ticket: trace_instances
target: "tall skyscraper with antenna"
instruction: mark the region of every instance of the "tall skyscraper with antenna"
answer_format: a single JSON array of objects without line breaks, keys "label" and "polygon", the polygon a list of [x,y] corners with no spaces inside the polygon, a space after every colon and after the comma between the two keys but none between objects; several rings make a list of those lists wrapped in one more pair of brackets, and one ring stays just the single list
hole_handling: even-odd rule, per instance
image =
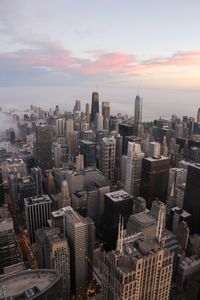
[{"label": "tall skyscraper with antenna", "polygon": [[93,92],[92,95],[92,101],[91,114],[90,119],[91,123],[94,122],[95,122],[95,117],[96,113],[99,113],[99,94],[97,92]]},{"label": "tall skyscraper with antenna", "polygon": [[134,124],[137,125],[141,123],[142,121],[142,112],[143,100],[138,94],[135,99],[135,104],[134,119]]}]

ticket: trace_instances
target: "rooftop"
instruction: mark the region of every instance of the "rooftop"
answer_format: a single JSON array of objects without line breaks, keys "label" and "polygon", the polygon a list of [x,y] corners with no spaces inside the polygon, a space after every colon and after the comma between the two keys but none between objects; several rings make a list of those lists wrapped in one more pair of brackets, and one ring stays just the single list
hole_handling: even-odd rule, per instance
[{"label": "rooftop", "polygon": [[0,299],[3,299],[13,297],[9,299],[35,299],[42,294],[56,283],[60,278],[59,272],[52,270],[28,270],[21,272],[3,276],[0,280]]},{"label": "rooftop", "polygon": [[147,225],[151,224],[155,224],[156,222],[155,218],[153,217],[149,214],[145,212],[141,212],[136,214],[135,214],[131,216],[130,215],[129,221],[133,220],[134,221],[142,225],[146,224]]},{"label": "rooftop", "polygon": [[43,195],[38,197],[39,196],[35,196],[23,199],[26,201],[24,202],[28,204],[26,205],[34,205],[47,202],[51,203],[52,202],[48,195],[44,195],[46,194]]},{"label": "rooftop", "polygon": [[107,193],[106,192],[106,196],[110,198],[112,201],[116,202],[121,201],[132,198],[133,197],[124,190],[120,190],[118,191]]},{"label": "rooftop", "polygon": [[160,161],[169,160],[169,158],[164,156],[162,156],[158,155],[160,156],[146,157],[143,159],[147,160],[151,162],[156,161]]}]

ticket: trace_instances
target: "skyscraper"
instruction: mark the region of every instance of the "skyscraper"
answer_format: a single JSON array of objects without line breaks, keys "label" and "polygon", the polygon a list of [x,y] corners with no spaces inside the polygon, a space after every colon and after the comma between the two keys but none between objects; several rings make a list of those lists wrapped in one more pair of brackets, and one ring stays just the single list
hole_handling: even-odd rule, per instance
[{"label": "skyscraper", "polygon": [[42,186],[42,171],[38,166],[37,168],[35,167],[33,168],[31,168],[31,176],[32,176],[34,181],[36,185],[36,194],[37,196],[42,195],[43,191]]},{"label": "skyscraper", "polygon": [[86,103],[85,107],[85,111],[86,119],[87,123],[90,123],[90,104],[88,103]]},{"label": "skyscraper", "polygon": [[102,111],[103,119],[104,129],[109,129],[109,125],[110,113],[110,102],[106,101],[103,101],[102,104]]},{"label": "skyscraper", "polygon": [[133,142],[128,142],[128,151],[127,158],[126,177],[126,181],[125,190],[134,197],[134,199],[138,197],[140,194],[141,171],[142,167],[142,159],[144,158],[144,154],[141,150],[140,144],[132,143]]},{"label": "skyscraper", "polygon": [[61,189],[61,193],[62,207],[70,206],[71,204],[71,200],[69,194],[68,184],[66,180],[65,179],[62,183]]},{"label": "skyscraper", "polygon": [[35,233],[37,229],[46,227],[47,226],[47,222],[51,217],[52,202],[48,195],[43,195],[39,197],[35,196],[35,197],[24,198],[25,215],[26,223],[31,244],[35,242]]},{"label": "skyscraper", "polygon": [[161,156],[159,157],[147,157],[143,159],[142,164],[141,188],[141,195],[147,202],[147,208],[150,209],[151,207],[152,202],[157,198],[165,203],[167,199],[168,184],[169,170],[169,164],[170,162],[168,158]]},{"label": "skyscraper", "polygon": [[200,183],[200,165],[198,164],[192,164],[188,166],[187,176],[186,185],[184,199],[183,205],[183,209],[190,213],[191,215],[191,221],[190,230],[193,235],[195,233],[200,234]]},{"label": "skyscraper", "polygon": [[129,299],[154,300],[169,300],[172,276],[173,254],[169,251],[163,248],[156,240],[147,238],[142,233],[138,233],[135,235],[129,236],[124,238],[123,226],[119,226],[119,232],[116,250],[104,254],[103,258],[102,273],[102,285],[103,299],[106,300],[116,300],[114,299],[123,300]]},{"label": "skyscraper", "polygon": [[197,123],[200,123],[200,108],[198,108],[197,117]]},{"label": "skyscraper", "polygon": [[65,132],[64,131],[65,127],[64,120],[63,118],[57,118],[56,121],[56,136],[59,137],[63,137]]},{"label": "skyscraper", "polygon": [[95,118],[95,127],[96,131],[102,131],[104,126],[103,127],[104,120],[102,114],[98,113],[96,113]]},{"label": "skyscraper", "polygon": [[65,235],[68,241],[70,249],[71,265],[71,271],[72,293],[77,296],[80,295],[85,294],[92,274],[93,260],[93,254],[94,232],[94,223],[90,218],[86,218],[82,217],[70,207],[64,212],[64,227]]},{"label": "skyscraper", "polygon": [[114,180],[115,161],[115,153],[116,141],[114,137],[110,138],[102,138],[100,143],[99,158],[99,168],[106,178],[112,181]]},{"label": "skyscraper", "polygon": [[92,101],[91,114],[90,119],[91,123],[95,122],[95,117],[96,113],[99,113],[99,94],[97,92],[93,92],[92,95]]},{"label": "skyscraper", "polygon": [[138,94],[135,99],[135,104],[134,119],[134,124],[137,125],[141,123],[142,121],[142,108],[143,100]]},{"label": "skyscraper", "polygon": [[133,197],[125,191],[123,190],[118,190],[120,191],[110,192],[105,194],[104,205],[104,234],[105,248],[106,250],[110,250],[115,249],[116,245],[117,237],[118,230],[119,216],[122,216],[124,220],[125,227],[127,223],[130,216],[133,212]]},{"label": "skyscraper", "polygon": [[52,168],[52,140],[51,129],[45,124],[40,124],[40,125],[36,127],[36,156],[37,164],[41,169],[43,171],[47,170]]},{"label": "skyscraper", "polygon": [[80,140],[80,152],[83,156],[84,154],[84,166],[85,168],[92,167],[96,166],[96,147],[95,143],[87,140]]}]

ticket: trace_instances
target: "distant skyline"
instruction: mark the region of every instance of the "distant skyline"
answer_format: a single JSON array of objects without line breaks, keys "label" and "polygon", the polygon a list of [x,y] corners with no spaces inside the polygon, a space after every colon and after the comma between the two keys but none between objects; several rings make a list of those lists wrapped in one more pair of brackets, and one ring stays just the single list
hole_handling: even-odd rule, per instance
[{"label": "distant skyline", "polygon": [[[77,98],[90,102],[92,91],[98,90],[100,94],[100,99],[120,104],[124,101],[126,108],[126,103],[132,103],[138,90],[144,99],[144,109],[145,115],[150,114],[154,105],[158,115],[170,115],[172,111],[178,114],[186,113],[196,116],[196,112],[200,102],[200,43],[199,36],[200,20],[199,16],[200,4],[198,0],[173,0],[163,1],[158,0],[144,1],[128,0],[124,2],[117,0],[86,1],[46,0],[41,1],[9,0],[0,0],[0,105],[23,105],[26,101],[28,106],[32,103],[37,102],[65,104],[65,100],[71,106]],[[130,109],[125,108],[129,114]],[[50,92],[54,89],[53,96]],[[115,106],[114,111],[119,107]],[[169,101],[168,105],[164,101]],[[66,95],[61,94],[65,91]]]}]

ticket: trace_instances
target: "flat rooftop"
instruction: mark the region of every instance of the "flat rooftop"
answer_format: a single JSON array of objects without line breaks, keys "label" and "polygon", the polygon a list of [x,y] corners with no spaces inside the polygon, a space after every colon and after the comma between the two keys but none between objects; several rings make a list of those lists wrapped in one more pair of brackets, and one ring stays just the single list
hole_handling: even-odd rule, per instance
[{"label": "flat rooftop", "polygon": [[43,195],[38,197],[39,196],[35,196],[27,198],[24,199],[28,206],[29,205],[33,205],[46,202],[50,202],[50,203],[52,202],[48,195],[44,195],[46,194]]},{"label": "flat rooftop", "polygon": [[143,159],[147,160],[151,162],[156,161],[170,160],[168,159],[170,158],[163,156],[158,155],[160,156],[146,157]]},{"label": "flat rooftop", "polygon": [[62,217],[66,211],[70,210],[70,208],[71,207],[68,206],[64,207],[58,210],[51,212],[52,217],[54,218],[58,217]]},{"label": "flat rooftop", "polygon": [[129,220],[135,222],[140,223],[138,224],[145,225],[156,224],[156,221],[154,217],[153,217],[149,214],[145,212],[141,212],[136,214],[135,214],[131,216],[130,216]]},{"label": "flat rooftop", "polygon": [[60,278],[59,272],[52,270],[29,270],[21,272],[3,276],[0,280],[0,299],[6,299],[12,297],[14,297],[9,299],[15,299],[16,297],[21,295],[21,298],[16,299],[36,299],[38,296],[43,294],[47,290],[55,284]]},{"label": "flat rooftop", "polygon": [[133,197],[124,190],[118,190],[120,191],[109,192],[111,193],[106,193],[106,196],[110,198],[112,201],[117,202],[132,198]]}]

